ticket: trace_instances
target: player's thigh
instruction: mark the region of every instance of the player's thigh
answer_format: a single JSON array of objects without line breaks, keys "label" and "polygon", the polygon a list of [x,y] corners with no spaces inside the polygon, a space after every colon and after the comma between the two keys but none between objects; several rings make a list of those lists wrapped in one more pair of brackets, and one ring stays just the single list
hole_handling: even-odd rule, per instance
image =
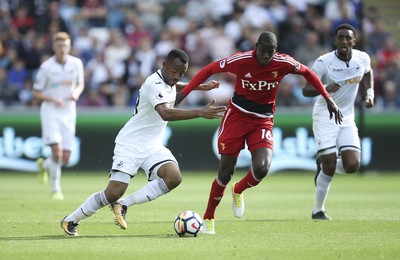
[{"label": "player's thigh", "polygon": [[116,144],[114,150],[113,162],[111,169],[111,176],[115,172],[120,172],[125,173],[129,175],[129,179],[123,178],[125,182],[136,175],[137,172],[146,158],[142,156],[138,156],[139,152],[132,147]]},{"label": "player's thigh", "polygon": [[345,127],[341,128],[341,130],[338,139],[339,152],[341,156],[345,170],[348,172],[353,172],[358,170],[360,164],[361,158],[361,146],[357,128],[354,123],[354,126]]},{"label": "player's thigh", "polygon": [[63,150],[70,151],[72,150],[72,148],[75,137],[76,121],[72,118],[70,118],[63,121],[61,130],[61,134]]},{"label": "player's thigh", "polygon": [[246,135],[246,142],[248,146],[249,151],[252,153],[253,159],[254,157],[254,152],[259,149],[263,147],[262,151],[266,151],[265,150],[264,148],[269,149],[272,151],[273,147],[273,123],[272,119],[262,119],[254,122],[253,123],[253,127],[251,131]]},{"label": "player's thigh", "polygon": [[340,128],[329,120],[329,118],[320,116],[318,117],[313,117],[313,132],[317,148],[317,152],[319,155],[323,155],[327,154],[336,153],[337,149],[337,139],[339,134]]},{"label": "player's thigh", "polygon": [[[166,175],[169,175],[169,178],[180,178],[181,174],[179,169],[179,165],[176,159],[168,148],[162,146],[157,149],[152,151],[152,152],[142,163],[141,167],[146,173],[148,180],[150,181],[160,177],[166,178]],[[159,174],[162,175],[163,176],[159,176]]]},{"label": "player's thigh", "polygon": [[221,122],[219,129],[218,136],[218,149],[220,154],[224,155],[228,155],[237,156],[241,150],[245,147],[245,138],[246,134],[250,131],[249,124],[243,121],[243,115],[240,115],[236,112],[230,109],[226,112],[224,117]]},{"label": "player's thigh", "polygon": [[341,127],[340,130],[339,135],[338,133],[337,143],[339,150],[340,153],[347,150],[357,151],[359,152],[361,151],[361,147],[360,140],[358,133],[358,129],[355,125],[355,124],[351,126]]},{"label": "player's thigh", "polygon": [[53,117],[49,116],[45,116],[41,115],[41,123],[42,135],[43,141],[45,145],[57,144],[61,144],[62,138],[62,133],[61,125],[57,119]]}]

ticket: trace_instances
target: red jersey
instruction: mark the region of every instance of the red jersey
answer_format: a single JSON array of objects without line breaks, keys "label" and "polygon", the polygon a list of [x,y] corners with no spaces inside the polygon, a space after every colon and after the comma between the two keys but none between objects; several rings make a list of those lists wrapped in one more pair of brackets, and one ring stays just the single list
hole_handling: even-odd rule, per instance
[{"label": "red jersey", "polygon": [[257,114],[263,116],[271,116],[275,112],[276,96],[278,86],[283,77],[288,74],[299,74],[304,76],[313,86],[317,88],[324,97],[330,97],[326,91],[318,77],[307,67],[288,55],[275,52],[270,62],[264,65],[257,62],[255,50],[244,52],[238,52],[226,58],[211,63],[202,69],[190,82],[182,91],[185,95],[189,94],[191,90],[206,80],[212,75],[218,73],[229,72],[236,75],[235,93],[232,98],[231,103],[243,111]]}]

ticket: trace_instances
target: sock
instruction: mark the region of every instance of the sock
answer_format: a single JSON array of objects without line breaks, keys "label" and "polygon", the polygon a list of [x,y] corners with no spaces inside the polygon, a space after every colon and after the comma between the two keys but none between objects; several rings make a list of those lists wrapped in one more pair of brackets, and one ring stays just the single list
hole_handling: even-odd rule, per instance
[{"label": "sock", "polygon": [[226,186],[227,185],[223,185],[217,178],[213,181],[211,188],[207,207],[206,211],[204,214],[204,219],[214,219],[215,212],[216,208],[219,204],[223,197]]},{"label": "sock", "polygon": [[50,156],[46,158],[43,162],[43,168],[48,169],[50,164],[52,160],[52,157]]},{"label": "sock", "polygon": [[50,183],[50,190],[52,193],[55,192],[61,192],[61,161],[55,161],[51,159],[48,163],[48,168]]},{"label": "sock", "polygon": [[252,170],[253,169],[249,169],[248,173],[235,185],[234,192],[238,194],[240,194],[245,190],[251,187],[253,187],[257,185],[262,181],[257,179],[256,179]]},{"label": "sock", "polygon": [[321,172],[318,176],[316,182],[316,187],[315,198],[314,207],[312,212],[315,213],[319,211],[325,211],[325,203],[332,179],[332,177],[325,174],[321,171]]},{"label": "sock", "polygon": [[80,221],[89,217],[96,213],[99,209],[110,204],[107,200],[104,191],[103,191],[92,194],[84,203],[82,203],[73,213],[66,217],[65,221],[72,221],[75,223],[79,223]]},{"label": "sock", "polygon": [[170,191],[162,178],[158,178],[148,183],[139,190],[129,195],[123,199],[117,202],[128,207],[134,204],[139,204],[148,202],[154,200]]},{"label": "sock", "polygon": [[336,168],[335,172],[339,174],[347,174],[343,166],[343,162],[341,158],[337,159],[336,165]]}]

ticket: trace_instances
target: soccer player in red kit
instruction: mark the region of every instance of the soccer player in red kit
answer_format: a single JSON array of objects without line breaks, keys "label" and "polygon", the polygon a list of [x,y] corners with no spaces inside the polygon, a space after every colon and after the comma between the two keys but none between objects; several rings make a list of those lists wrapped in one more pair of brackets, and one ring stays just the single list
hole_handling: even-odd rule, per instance
[{"label": "soccer player in red kit", "polygon": [[223,196],[226,187],[233,175],[239,153],[245,146],[245,141],[252,156],[252,166],[245,177],[232,185],[233,207],[234,216],[239,218],[243,216],[244,208],[243,191],[259,184],[269,171],[272,157],[273,141],[272,130],[274,123],[273,119],[276,106],[276,95],[279,84],[283,77],[288,74],[300,74],[325,98],[331,119],[334,114],[336,123],[340,124],[342,120],[342,114],[325,89],[320,80],[312,70],[285,54],[276,53],[277,39],[273,32],[263,32],[258,39],[255,50],[236,53],[226,58],[211,63],[202,69],[181,92],[181,97],[177,96],[177,100],[189,94],[191,90],[214,74],[228,72],[235,74],[236,78],[235,92],[221,121],[218,136],[218,147],[221,158],[218,175],[212,184],[207,207],[204,217],[205,226],[202,233],[215,234],[214,225],[214,217],[215,211]]}]

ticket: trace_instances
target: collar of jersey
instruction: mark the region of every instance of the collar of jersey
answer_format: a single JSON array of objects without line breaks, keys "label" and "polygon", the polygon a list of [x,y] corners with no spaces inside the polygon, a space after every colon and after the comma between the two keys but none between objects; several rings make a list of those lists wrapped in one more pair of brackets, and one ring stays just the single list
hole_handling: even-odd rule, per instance
[{"label": "collar of jersey", "polygon": [[164,77],[162,75],[161,70],[158,70],[157,73],[159,76],[163,81],[163,82],[169,86],[170,86],[164,79]]}]

